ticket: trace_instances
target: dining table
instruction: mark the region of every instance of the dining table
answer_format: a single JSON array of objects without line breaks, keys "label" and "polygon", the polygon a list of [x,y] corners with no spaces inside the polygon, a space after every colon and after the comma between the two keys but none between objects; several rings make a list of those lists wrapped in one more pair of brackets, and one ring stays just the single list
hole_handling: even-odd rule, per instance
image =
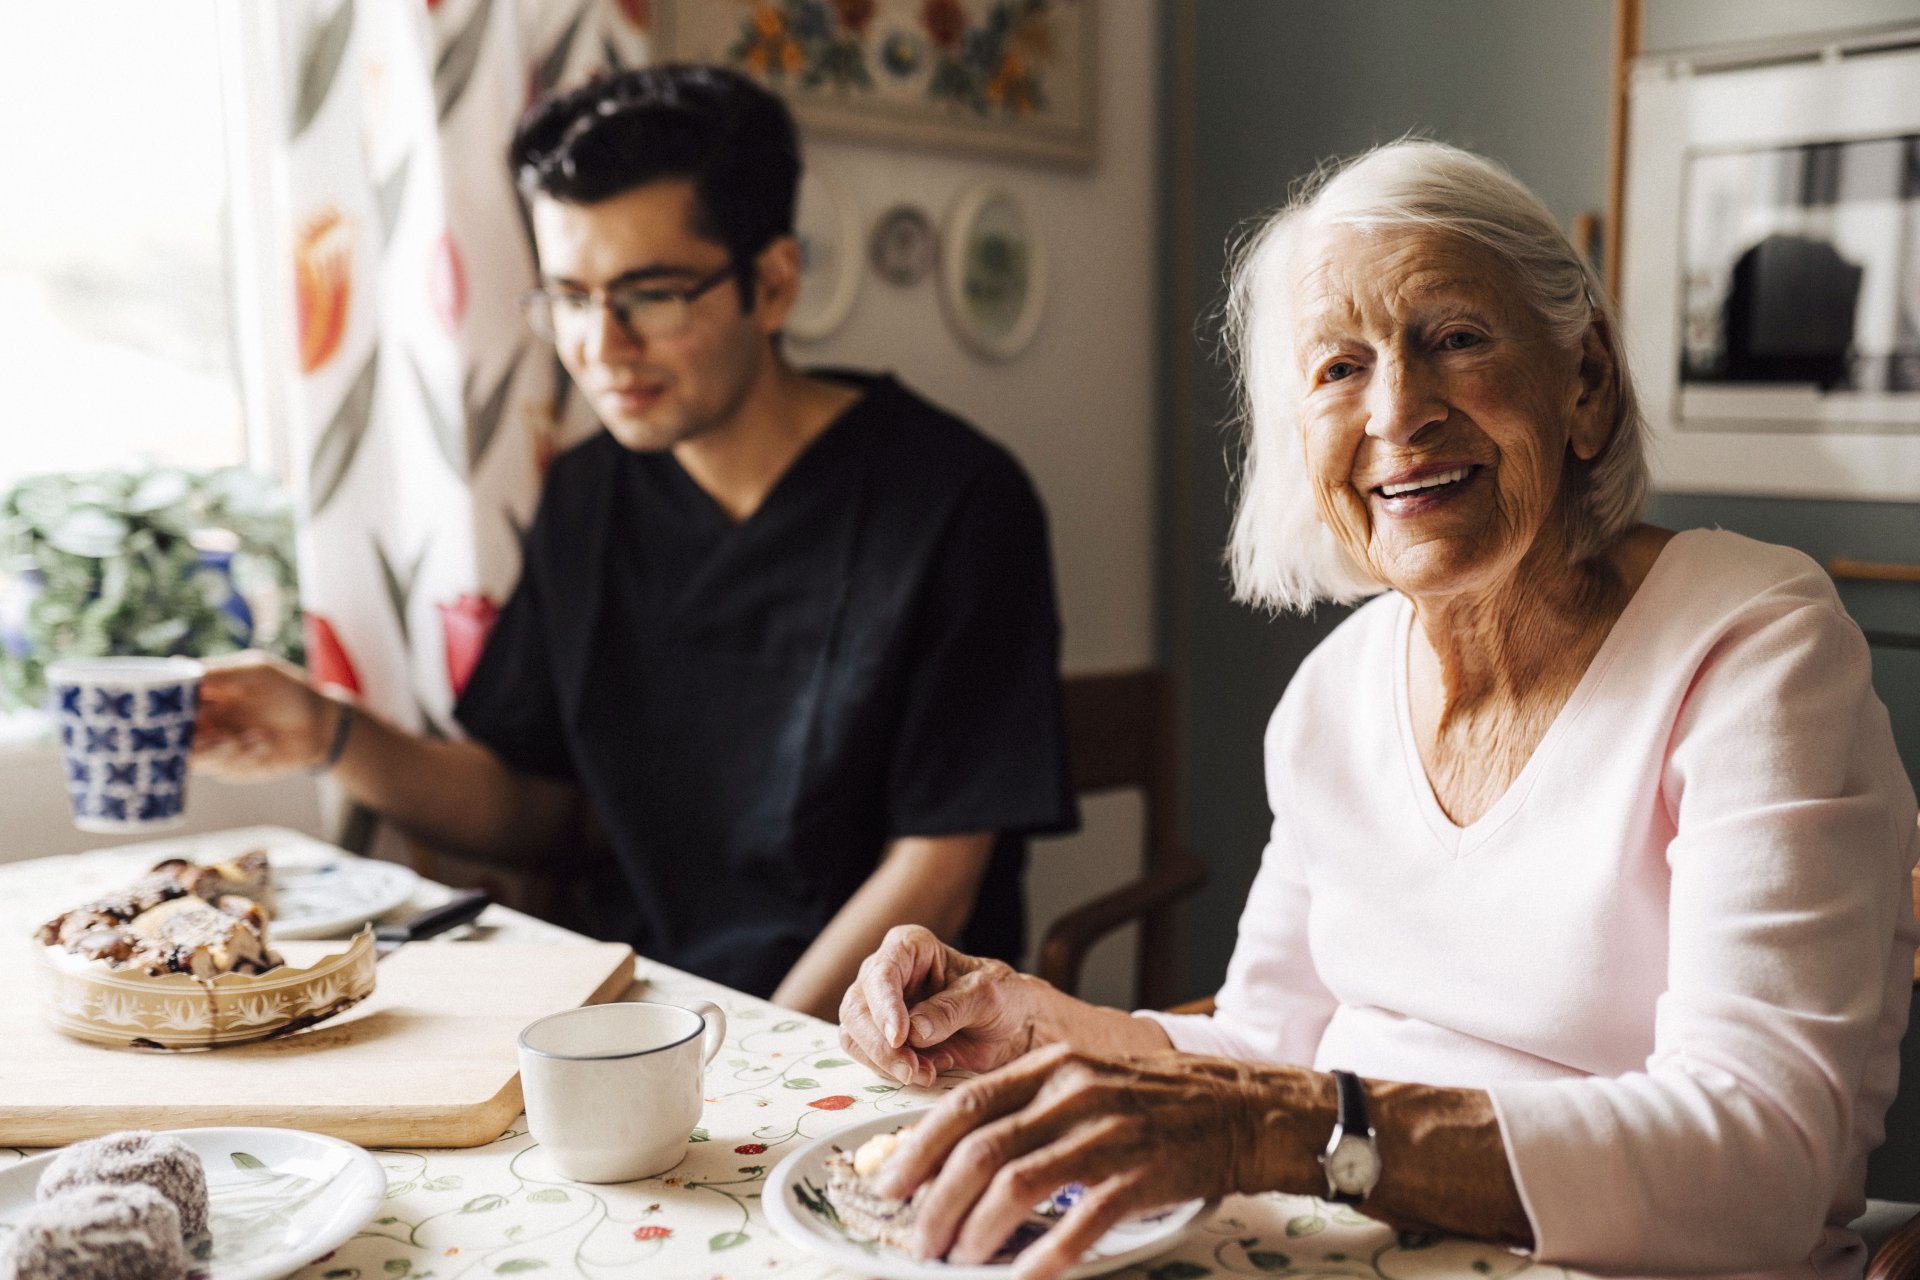
[{"label": "dining table", "polygon": [[[523,1113],[485,1145],[436,1149],[370,1148],[387,1177],[384,1199],[356,1236],[293,1273],[303,1280],[415,1280],[502,1276],[851,1279],[887,1269],[847,1269],[776,1232],[762,1204],[762,1190],[782,1159],[821,1135],[927,1106],[964,1077],[950,1074],[928,1088],[903,1087],[855,1061],[841,1045],[834,1025],[642,957],[622,998],[674,1002],[700,997],[718,1003],[727,1016],[727,1038],[706,1070],[704,1111],[681,1163],[662,1175],[613,1186],[571,1182],[547,1167]],[[1149,1280],[1242,1276],[1350,1277],[1354,1280],[1499,1280],[1522,1273],[1546,1277],[1574,1274],[1492,1244],[1397,1232],[1347,1207],[1298,1194],[1234,1195],[1206,1208],[1164,1252],[1114,1273]],[[111,848],[0,864],[0,936],[25,937],[38,922],[142,869],[141,849]],[[506,943],[583,945],[590,939],[495,903],[467,929],[412,946],[478,947]],[[400,919],[444,901],[453,891],[424,878],[385,918]],[[40,1153],[28,1147],[0,1147],[0,1169]]]}]

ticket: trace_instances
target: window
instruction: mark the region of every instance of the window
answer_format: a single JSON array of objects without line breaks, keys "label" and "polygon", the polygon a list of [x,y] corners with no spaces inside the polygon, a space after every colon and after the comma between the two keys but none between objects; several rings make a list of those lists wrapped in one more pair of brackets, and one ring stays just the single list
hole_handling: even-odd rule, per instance
[{"label": "window", "polygon": [[8,119],[7,195],[0,205],[0,420],[6,424],[0,458],[0,489],[28,473],[158,463],[205,467],[245,462],[247,442],[235,354],[229,247],[226,121],[214,0],[96,0],[84,5],[45,3],[8,7],[0,40],[0,118]]}]

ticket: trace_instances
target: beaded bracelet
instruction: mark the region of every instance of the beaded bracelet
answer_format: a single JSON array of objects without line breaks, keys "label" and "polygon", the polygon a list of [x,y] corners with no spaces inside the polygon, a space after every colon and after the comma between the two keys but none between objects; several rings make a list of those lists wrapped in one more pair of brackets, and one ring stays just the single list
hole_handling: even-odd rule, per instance
[{"label": "beaded bracelet", "polygon": [[331,742],[323,759],[309,770],[314,775],[326,774],[338,763],[344,753],[353,721],[353,708],[348,702],[335,699],[339,714]]}]

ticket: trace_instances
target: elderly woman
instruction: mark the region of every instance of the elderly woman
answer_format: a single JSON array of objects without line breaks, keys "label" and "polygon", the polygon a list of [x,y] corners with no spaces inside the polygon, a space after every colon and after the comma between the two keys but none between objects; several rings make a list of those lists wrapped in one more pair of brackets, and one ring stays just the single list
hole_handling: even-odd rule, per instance
[{"label": "elderly woman", "polygon": [[1079,1206],[1021,1257],[1022,1277],[1057,1275],[1121,1213],[1192,1197],[1275,1190],[1342,1198],[1382,1221],[1504,1242],[1556,1263],[1611,1271],[1859,1274],[1862,1248],[1845,1224],[1861,1210],[1865,1167],[1895,1088],[1915,942],[1906,878],[1916,858],[1915,801],[1869,683],[1868,650],[1819,567],[1798,553],[1718,531],[1671,532],[1641,524],[1643,425],[1602,286],[1538,200],[1493,163],[1436,143],[1384,146],[1333,174],[1268,222],[1237,262],[1231,316],[1245,393],[1248,461],[1230,557],[1241,597],[1295,610],[1375,594],[1304,663],[1273,716],[1264,750],[1274,825],[1212,1017],[1100,1010],[908,928],[892,932],[842,1002],[844,1043],[876,1068],[922,1084],[949,1067],[989,1072],[959,1087],[912,1130],[882,1170],[883,1190],[901,1193],[932,1179],[916,1223],[918,1250],[965,1263],[988,1257],[1037,1198],[1073,1179],[1090,1189]]}]

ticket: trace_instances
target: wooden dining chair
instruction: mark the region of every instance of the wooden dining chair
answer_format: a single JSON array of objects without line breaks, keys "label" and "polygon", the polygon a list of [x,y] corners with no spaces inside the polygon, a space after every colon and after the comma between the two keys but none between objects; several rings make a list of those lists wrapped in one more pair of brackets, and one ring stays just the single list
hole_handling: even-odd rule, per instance
[{"label": "wooden dining chair", "polygon": [[1069,770],[1077,795],[1088,796],[1132,789],[1143,801],[1141,875],[1059,917],[1045,932],[1037,953],[1036,973],[1058,989],[1076,994],[1087,954],[1098,941],[1135,920],[1140,926],[1135,966],[1137,999],[1143,1007],[1158,1007],[1172,997],[1175,908],[1179,900],[1205,881],[1205,865],[1185,848],[1179,836],[1178,759],[1171,682],[1164,669],[1144,669],[1071,676],[1063,682]]}]

